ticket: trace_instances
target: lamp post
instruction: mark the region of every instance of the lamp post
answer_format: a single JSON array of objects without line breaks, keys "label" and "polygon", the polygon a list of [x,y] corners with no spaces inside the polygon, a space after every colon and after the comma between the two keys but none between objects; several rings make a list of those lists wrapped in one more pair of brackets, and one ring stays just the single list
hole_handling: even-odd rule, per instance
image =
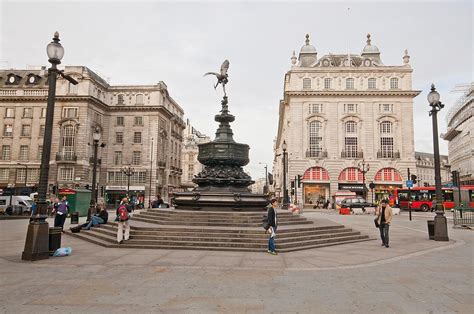
[{"label": "lamp post", "polygon": [[101,138],[101,131],[100,129],[97,125],[92,135],[93,137],[93,163],[92,184],[92,192],[89,210],[88,211],[87,220],[89,221],[91,217],[94,206],[95,208],[97,197],[97,186],[96,188],[97,182],[96,184],[97,178],[97,160],[98,162],[97,154],[98,150],[99,142]]},{"label": "lamp post", "polygon": [[363,176],[363,192],[364,198],[367,202],[367,193],[366,195],[367,190],[365,182],[365,177],[366,173],[370,170],[370,165],[367,163],[366,163],[364,159],[362,161],[358,163],[358,169],[362,172]]},{"label": "lamp post", "polygon": [[436,90],[434,84],[431,85],[431,90],[427,97],[429,104],[432,107],[428,114],[432,117],[433,139],[435,171],[436,204],[436,215],[434,219],[434,241],[449,241],[447,229],[447,221],[444,215],[444,209],[442,192],[441,181],[439,146],[439,142],[438,137],[439,137],[437,121],[437,113],[445,106],[440,101],[440,95]]},{"label": "lamp post", "polygon": [[26,164],[21,163],[17,163],[17,164],[25,167],[25,181],[24,183],[26,189],[27,183],[28,169],[28,165]]},{"label": "lamp post", "polygon": [[150,172],[149,189],[149,207],[147,208],[151,208],[152,190],[152,180],[153,162],[154,138],[151,138],[151,148],[150,165]]},{"label": "lamp post", "polygon": [[289,203],[288,199],[287,180],[287,145],[285,139],[282,144],[283,156],[283,200],[282,209],[288,209],[288,203]]},{"label": "lamp post", "polygon": [[128,165],[128,166],[121,169],[122,173],[124,173],[127,177],[127,197],[130,198],[129,190],[130,184],[130,178],[133,174],[134,172],[134,168],[130,165]]},{"label": "lamp post", "polygon": [[38,191],[38,209],[36,215],[32,217],[28,226],[27,235],[24,250],[22,254],[22,260],[34,261],[49,258],[49,227],[46,221],[47,215],[47,204],[46,199],[48,187],[49,165],[51,148],[55,101],[56,95],[56,84],[57,76],[60,75],[65,78],[73,84],[79,83],[56,68],[59,65],[64,55],[64,49],[59,42],[59,33],[55,32],[52,42],[47,45],[47,53],[51,66],[48,70],[48,95],[46,113],[45,130],[43,140],[43,144]]},{"label": "lamp post", "polygon": [[264,190],[264,194],[267,194],[269,189],[268,188],[268,165],[265,163],[259,162],[259,164],[263,164],[265,165],[264,169],[265,167],[265,183]]}]

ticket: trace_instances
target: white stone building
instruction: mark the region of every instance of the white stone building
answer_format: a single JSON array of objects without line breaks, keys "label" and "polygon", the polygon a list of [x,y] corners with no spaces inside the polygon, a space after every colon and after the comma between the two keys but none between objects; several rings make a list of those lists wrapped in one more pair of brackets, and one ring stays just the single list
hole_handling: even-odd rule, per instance
[{"label": "white stone building", "polygon": [[[411,173],[417,175],[417,182],[416,186],[422,187],[425,186],[435,186],[434,158],[434,154],[430,153],[419,152],[415,152],[416,166],[416,171],[412,171]],[[442,184],[446,184],[451,182],[450,166],[448,160],[448,156],[444,155],[440,155],[441,167],[440,166],[441,174],[441,180]]]},{"label": "white stone building", "polygon": [[[180,186],[182,131],[185,125],[183,119],[183,110],[169,95],[166,84],[162,82],[152,85],[127,85],[113,86],[85,66],[65,66],[65,73],[76,79],[80,83],[74,86],[61,77],[57,82],[56,97],[49,180],[49,185],[61,188],[83,188],[92,184],[92,135],[97,126],[101,132],[101,142],[106,144],[105,148],[99,148],[98,154],[100,161],[98,176],[99,195],[105,197],[109,204],[113,204],[127,193],[127,178],[120,169],[131,164],[134,170],[130,180],[130,191],[147,205],[149,196],[160,192],[166,200],[169,193]],[[48,88],[45,70],[12,70],[0,70],[0,126],[1,130],[0,181],[0,188],[19,186],[24,179],[26,168],[17,162],[28,165],[28,184],[37,185],[42,148]]]},{"label": "white stone building", "polygon": [[474,82],[465,86],[465,91],[448,113],[446,118],[448,126],[447,132],[441,135],[443,139],[449,141],[448,146],[448,153],[451,170],[459,171],[462,185],[474,185]]},{"label": "white stone building", "polygon": [[[412,69],[409,62],[410,57],[405,49],[402,65],[385,65],[382,61],[379,49],[371,43],[370,35],[367,36],[367,43],[360,54],[327,54],[319,57],[316,48],[311,45],[308,34],[298,56],[293,52],[291,69],[285,74],[283,99],[280,101],[278,130],[274,147],[275,156],[282,153],[282,145],[285,140],[288,146],[288,189],[291,181],[298,175],[302,176],[302,189],[298,189],[298,202],[309,206],[319,199],[329,199],[338,190],[348,190],[363,195],[363,186],[364,176],[358,165],[363,161],[371,167],[365,175],[366,186],[371,182],[375,183],[374,195],[368,190],[368,198],[389,198],[393,196],[393,190],[403,185],[406,178],[407,167],[415,170],[413,116],[413,100],[420,92],[412,89]],[[274,167],[276,193],[282,195],[282,165],[280,156],[275,158]]]},{"label": "white stone building", "polygon": [[199,150],[198,149],[198,144],[209,142],[211,141],[210,137],[200,132],[193,127],[188,118],[186,121],[186,127],[184,130],[184,140],[182,152],[182,166],[183,172],[181,180],[181,187],[184,189],[191,189],[197,186],[192,181],[194,176],[198,174],[202,169],[203,165],[197,159]]}]

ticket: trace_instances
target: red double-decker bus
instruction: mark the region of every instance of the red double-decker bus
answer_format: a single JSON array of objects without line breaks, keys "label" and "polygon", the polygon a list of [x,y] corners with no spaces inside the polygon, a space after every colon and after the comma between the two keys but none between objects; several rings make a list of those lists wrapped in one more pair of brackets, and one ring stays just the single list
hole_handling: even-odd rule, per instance
[{"label": "red double-decker bus", "polygon": [[[436,194],[435,187],[431,186],[432,187],[415,187],[411,189],[412,210],[430,211],[433,207],[433,200]],[[455,208],[454,193],[458,193],[458,188],[442,188],[443,202],[445,209],[450,209]],[[408,209],[408,198],[409,190],[405,188],[406,189],[399,189],[395,190],[395,198],[399,207],[402,209]],[[461,186],[461,193],[463,194],[462,199],[465,199],[466,193],[468,193],[467,198],[469,207],[474,209],[474,186]]]}]

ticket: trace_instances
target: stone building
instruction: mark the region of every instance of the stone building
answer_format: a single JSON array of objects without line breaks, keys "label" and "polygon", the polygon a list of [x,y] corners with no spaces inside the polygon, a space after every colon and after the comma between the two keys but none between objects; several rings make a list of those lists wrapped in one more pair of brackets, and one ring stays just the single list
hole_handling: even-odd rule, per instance
[{"label": "stone building", "polygon": [[197,186],[191,181],[202,169],[202,164],[197,160],[198,154],[198,144],[209,142],[211,141],[210,137],[203,134],[197,130],[193,127],[188,118],[186,121],[186,127],[184,130],[184,139],[182,153],[182,166],[183,172],[181,180],[181,187],[187,191]]},{"label": "stone building", "polygon": [[[417,175],[417,186],[421,187],[426,186],[435,186],[434,158],[434,154],[430,153],[419,152],[415,152],[416,166],[416,171],[411,170],[411,173]],[[448,156],[444,155],[440,155],[441,165],[441,180],[442,184],[446,184],[451,182],[450,166],[448,162]]]},{"label": "stone building", "polygon": [[451,108],[448,113],[446,118],[448,127],[446,133],[442,134],[442,138],[448,141],[448,150],[449,162],[451,166],[451,170],[459,171],[460,175],[460,180],[462,185],[474,185],[474,83],[470,83],[463,87],[464,93]]},{"label": "stone building", "polygon": [[[97,127],[101,133],[101,140],[106,146],[98,151],[100,162],[98,169],[99,195],[104,196],[109,203],[113,204],[127,193],[127,178],[121,170],[128,165],[134,168],[130,180],[130,193],[139,197],[146,205],[150,194],[161,193],[166,199],[169,192],[180,186],[182,133],[185,125],[182,119],[184,113],[182,109],[169,95],[166,84],[162,82],[152,85],[110,85],[102,78],[85,66],[65,66],[65,73],[76,79],[80,84],[74,85],[59,77],[57,84],[49,180],[49,185],[61,188],[83,188],[92,184],[92,159],[93,154],[92,135]],[[48,88],[45,70],[12,70],[0,70],[0,110],[1,144],[0,167],[0,188],[18,186],[24,179],[26,167],[17,163],[28,165],[28,183],[35,186],[38,182],[39,170],[42,148]]]},{"label": "stone building", "polygon": [[[298,202],[309,206],[319,199],[330,199],[336,191],[350,191],[360,195],[364,194],[363,182],[375,184],[375,190],[368,192],[368,198],[390,198],[395,188],[403,186],[406,175],[407,168],[415,169],[413,117],[413,100],[420,92],[412,89],[412,69],[409,62],[410,57],[405,49],[402,65],[384,65],[379,49],[371,43],[370,34],[361,54],[336,54],[330,53],[319,57],[316,48],[310,44],[309,34],[297,57],[293,51],[291,69],[285,74],[283,99],[280,101],[278,130],[274,147],[275,157],[274,167],[276,195],[281,194],[283,181],[281,155],[283,141],[288,144],[288,188],[297,175],[302,175],[302,188],[298,192]],[[362,161],[370,165],[369,171],[364,174],[360,167]]]}]

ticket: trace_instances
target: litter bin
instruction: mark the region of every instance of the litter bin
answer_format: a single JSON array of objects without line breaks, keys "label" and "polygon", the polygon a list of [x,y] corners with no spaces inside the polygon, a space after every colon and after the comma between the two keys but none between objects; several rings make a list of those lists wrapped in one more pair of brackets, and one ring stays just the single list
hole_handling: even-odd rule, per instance
[{"label": "litter bin", "polygon": [[80,212],[76,211],[72,213],[71,214],[71,224],[79,224],[79,213]]},{"label": "litter bin", "polygon": [[430,240],[434,240],[435,236],[435,232],[434,227],[435,229],[434,220],[428,220],[427,222],[429,238]]},{"label": "litter bin", "polygon": [[56,250],[61,247],[61,243],[62,229],[61,227],[50,227],[49,230],[49,255],[53,255]]}]

